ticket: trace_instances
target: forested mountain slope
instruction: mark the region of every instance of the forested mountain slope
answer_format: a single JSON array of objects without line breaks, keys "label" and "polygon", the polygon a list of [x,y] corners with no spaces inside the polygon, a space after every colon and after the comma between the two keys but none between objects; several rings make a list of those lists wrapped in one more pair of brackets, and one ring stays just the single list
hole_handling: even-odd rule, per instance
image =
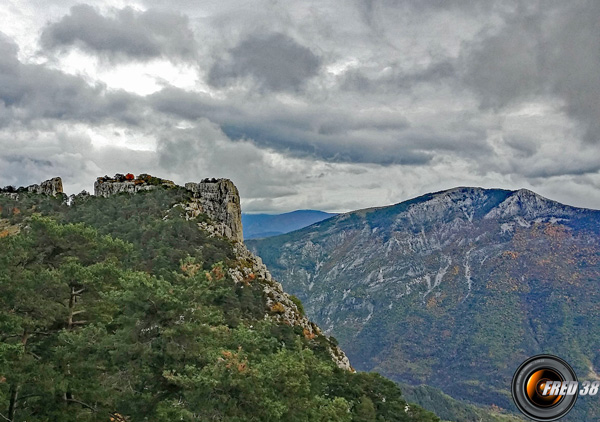
[{"label": "forested mountain slope", "polygon": [[146,174],[134,179],[120,175],[97,180],[97,196],[82,194],[67,198],[58,182],[38,189],[7,189],[0,191],[0,412],[2,420],[26,421],[439,421],[435,415],[405,402],[396,384],[376,374],[354,373],[336,342],[303,316],[301,302],[285,293],[258,259],[248,252],[241,240],[237,191],[230,181],[209,179],[183,188]]},{"label": "forested mountain slope", "polygon": [[[526,190],[515,191],[474,188],[458,188],[430,194],[391,206],[357,211],[337,216],[299,231],[272,238],[248,241],[249,248],[261,257],[284,287],[303,301],[307,314],[329,333],[335,335],[357,369],[378,371],[392,379],[416,385],[424,383],[440,388],[449,395],[484,405],[514,410],[510,394],[510,381],[518,365],[530,356],[541,353],[557,354],[572,364],[581,379],[598,379],[600,370],[600,212],[563,205]],[[568,420],[596,420],[600,415],[597,398],[581,398]]]}]

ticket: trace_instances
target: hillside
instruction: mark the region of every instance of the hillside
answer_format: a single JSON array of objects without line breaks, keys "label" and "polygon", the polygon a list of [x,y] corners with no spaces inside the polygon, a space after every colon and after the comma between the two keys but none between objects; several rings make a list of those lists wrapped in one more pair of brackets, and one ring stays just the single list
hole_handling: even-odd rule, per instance
[{"label": "hillside", "polygon": [[243,231],[245,239],[268,237],[275,236],[297,230],[326,219],[335,216],[336,214],[313,210],[299,210],[281,214],[242,214]]},{"label": "hillside", "polygon": [[477,422],[523,422],[527,419],[522,415],[517,415],[503,411],[493,406],[479,406],[459,400],[453,398],[436,388],[425,385],[413,386],[403,383],[399,383],[404,397],[410,402],[417,403],[427,409],[432,411],[444,421]]},{"label": "hillside", "polygon": [[[515,370],[526,358],[539,353],[555,353],[571,363],[581,379],[597,379],[600,371],[600,290],[597,283],[600,278],[600,212],[566,206],[525,190],[514,191],[474,188],[458,188],[426,195],[391,206],[362,210],[341,215],[290,234],[248,242],[250,249],[261,257],[284,287],[303,301],[307,314],[329,333],[336,336],[357,369],[378,371],[395,380],[415,385],[428,384],[442,389],[446,394],[476,403],[515,411],[510,394],[510,381]],[[600,416],[597,400],[583,396],[567,420],[595,420]]]},{"label": "hillside", "polygon": [[94,196],[85,193],[67,198],[58,179],[28,188],[0,189],[0,419],[19,421],[349,421],[439,421],[435,415],[405,401],[396,384],[376,374],[355,372],[337,343],[304,316],[300,300],[285,293],[259,260],[242,243],[239,197],[231,181],[208,179],[182,187],[149,175],[118,175],[97,179]]}]

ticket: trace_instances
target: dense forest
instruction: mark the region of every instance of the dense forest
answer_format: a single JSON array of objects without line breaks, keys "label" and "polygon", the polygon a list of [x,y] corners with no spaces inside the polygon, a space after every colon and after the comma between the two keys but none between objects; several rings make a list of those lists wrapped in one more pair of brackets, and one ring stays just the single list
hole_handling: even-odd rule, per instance
[{"label": "dense forest", "polygon": [[122,194],[105,199],[87,195],[52,197],[30,193],[0,194],[0,419],[10,421],[311,421],[440,421],[435,415],[405,401],[398,385],[374,373],[357,373],[339,368],[332,360],[327,347],[335,339],[322,335],[307,335],[300,327],[283,324],[269,316],[279,310],[266,306],[264,280],[256,278],[241,283],[233,280],[227,269],[239,265],[231,241],[208,233],[197,226],[208,218],[186,219],[181,207],[173,206],[189,200],[189,192],[177,186],[130,195]]}]

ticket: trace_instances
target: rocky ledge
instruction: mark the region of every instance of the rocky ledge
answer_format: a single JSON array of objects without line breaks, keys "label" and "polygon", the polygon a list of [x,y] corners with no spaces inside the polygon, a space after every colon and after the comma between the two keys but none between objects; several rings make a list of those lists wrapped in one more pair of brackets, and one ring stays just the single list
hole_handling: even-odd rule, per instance
[{"label": "rocky ledge", "polygon": [[185,188],[193,193],[193,198],[199,205],[202,211],[210,217],[216,223],[216,227],[220,235],[242,242],[243,240],[243,234],[241,218],[241,209],[239,192],[231,180],[227,179],[205,179],[198,183],[186,183]]},{"label": "rocky ledge", "polygon": [[33,184],[29,186],[16,188],[11,186],[8,186],[4,188],[0,188],[0,193],[4,194],[8,194],[16,197],[20,193],[25,192],[29,192],[53,196],[63,193],[63,187],[62,180],[60,177],[56,177],[45,181],[39,184]]},{"label": "rocky ledge", "polygon": [[121,174],[117,174],[113,177],[106,176],[97,178],[96,182],[94,184],[94,194],[97,196],[107,197],[121,193],[135,193],[154,189],[160,186],[167,187],[173,187],[176,185],[171,181],[154,177],[148,174],[141,174],[137,177],[130,173],[125,175]]}]

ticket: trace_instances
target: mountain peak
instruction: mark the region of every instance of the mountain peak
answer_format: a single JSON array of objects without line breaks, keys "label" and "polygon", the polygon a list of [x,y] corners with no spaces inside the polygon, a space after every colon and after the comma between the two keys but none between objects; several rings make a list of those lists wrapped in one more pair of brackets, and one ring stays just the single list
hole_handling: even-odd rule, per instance
[{"label": "mountain peak", "polygon": [[[590,316],[590,309],[598,309],[597,281],[600,268],[598,238],[600,230],[600,212],[575,208],[555,202],[526,189],[512,190],[459,187],[428,194],[395,205],[349,213],[284,236],[249,241],[250,248],[261,257],[284,287],[303,301],[307,314],[329,333],[336,336],[351,361],[360,370],[380,370],[395,380],[415,384],[434,384],[445,392],[479,404],[511,408],[510,394],[496,394],[509,384],[517,362],[550,349],[568,356],[581,356],[577,370],[599,372],[600,353],[584,348],[595,343],[600,319]],[[540,309],[551,309],[557,316],[549,319],[540,316]],[[564,342],[557,346],[556,338],[578,339]],[[463,417],[451,417],[447,420],[468,420]],[[573,420],[589,420],[598,418],[580,417]],[[494,420],[477,417],[469,420]]]},{"label": "mountain peak", "polygon": [[575,209],[544,197],[530,190],[522,188],[513,192],[502,202],[488,213],[484,218],[509,218],[519,216],[528,219],[533,219],[553,215],[563,217],[571,215],[575,212]]}]

